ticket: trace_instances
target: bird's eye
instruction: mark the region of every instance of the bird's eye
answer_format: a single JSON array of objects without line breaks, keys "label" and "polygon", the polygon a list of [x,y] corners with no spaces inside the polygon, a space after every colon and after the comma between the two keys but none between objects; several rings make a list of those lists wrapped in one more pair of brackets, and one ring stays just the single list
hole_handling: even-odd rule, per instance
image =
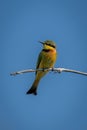
[{"label": "bird's eye", "polygon": [[51,44],[49,43],[45,43],[46,45],[51,46]]},{"label": "bird's eye", "polygon": [[47,45],[48,45],[48,43],[44,43]]},{"label": "bird's eye", "polygon": [[49,43],[45,43],[45,44],[54,48],[56,48],[55,45],[53,45]]}]

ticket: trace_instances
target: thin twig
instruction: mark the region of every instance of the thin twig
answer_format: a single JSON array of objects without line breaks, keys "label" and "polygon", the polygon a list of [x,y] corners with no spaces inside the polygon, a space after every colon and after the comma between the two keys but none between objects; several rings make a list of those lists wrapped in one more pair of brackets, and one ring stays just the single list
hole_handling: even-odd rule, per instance
[{"label": "thin twig", "polygon": [[63,68],[47,68],[45,69],[31,69],[23,70],[15,72],[13,72],[9,75],[14,76],[20,74],[32,72],[41,71],[52,71],[60,73],[63,72],[69,72],[83,75],[87,76],[87,73],[85,72],[83,72],[75,70]]}]

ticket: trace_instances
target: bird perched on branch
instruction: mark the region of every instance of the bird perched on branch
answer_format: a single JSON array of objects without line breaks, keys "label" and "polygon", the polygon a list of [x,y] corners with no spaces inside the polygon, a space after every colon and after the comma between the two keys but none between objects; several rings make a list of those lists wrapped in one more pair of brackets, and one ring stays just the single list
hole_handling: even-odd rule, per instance
[{"label": "bird perched on branch", "polygon": [[35,79],[31,87],[27,92],[26,94],[32,94],[37,95],[37,89],[39,82],[41,79],[48,71],[44,71],[44,69],[49,68],[53,68],[54,65],[56,60],[57,55],[55,42],[54,42],[50,40],[47,40],[43,42],[42,41],[38,41],[43,45],[43,48],[39,55],[37,62],[36,69],[43,69],[43,71],[36,71],[35,75]]}]

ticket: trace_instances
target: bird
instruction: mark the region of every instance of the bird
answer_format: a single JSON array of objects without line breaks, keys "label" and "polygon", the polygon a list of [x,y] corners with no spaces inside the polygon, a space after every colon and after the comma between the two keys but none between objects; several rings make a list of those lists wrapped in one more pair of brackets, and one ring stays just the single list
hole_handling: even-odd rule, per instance
[{"label": "bird", "polygon": [[[32,94],[37,95],[37,90],[39,82],[43,76],[47,74],[48,72],[49,71],[44,71],[44,69],[49,68],[53,68],[56,61],[57,55],[56,47],[56,43],[54,41],[50,40],[45,40],[47,41],[39,41],[39,44],[40,42],[43,46],[43,47],[38,57],[38,58],[36,66],[35,79],[31,87],[27,92],[26,94]],[[43,69],[43,71],[39,71],[36,69]]]}]

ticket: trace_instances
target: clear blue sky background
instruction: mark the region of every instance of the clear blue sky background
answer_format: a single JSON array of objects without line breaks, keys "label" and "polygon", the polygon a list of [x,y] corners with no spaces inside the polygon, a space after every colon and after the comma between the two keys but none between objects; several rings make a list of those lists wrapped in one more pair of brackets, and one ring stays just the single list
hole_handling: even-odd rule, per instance
[{"label": "clear blue sky background", "polygon": [[36,63],[38,55],[42,48],[42,45],[38,43],[38,40],[44,40],[49,39],[55,41],[57,45],[57,49],[59,54],[55,67],[62,67],[74,69],[87,72],[87,0],[28,0],[1,0],[0,3],[0,56],[0,78],[1,76],[0,85],[0,130],[87,130],[87,77],[85,76],[69,73],[65,73],[59,74],[51,72],[44,77],[41,81],[38,88],[38,96],[30,95],[26,95],[26,91],[30,88],[34,79],[34,73],[30,73],[21,75],[14,77],[10,76],[10,73],[19,70],[31,68],[35,68]]}]

